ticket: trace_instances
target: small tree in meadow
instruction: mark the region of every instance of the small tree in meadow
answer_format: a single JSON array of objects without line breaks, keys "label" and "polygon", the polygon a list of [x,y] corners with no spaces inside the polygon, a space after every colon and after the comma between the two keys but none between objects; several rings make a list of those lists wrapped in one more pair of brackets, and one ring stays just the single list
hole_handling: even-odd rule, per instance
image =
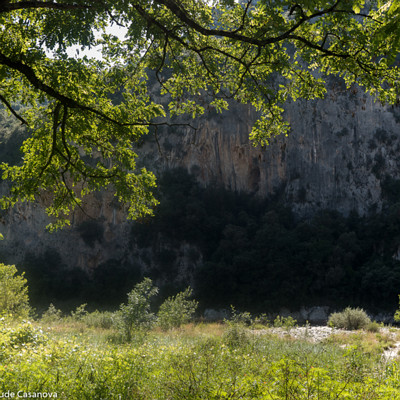
[{"label": "small tree in meadow", "polygon": [[42,322],[47,323],[59,322],[62,318],[62,312],[59,308],[58,310],[51,302],[48,309],[42,314]]},{"label": "small tree in meadow", "polygon": [[192,294],[192,290],[189,286],[185,291],[178,293],[176,296],[170,297],[164,301],[164,303],[160,306],[158,314],[158,322],[161,329],[166,330],[173,328],[177,328],[186,323],[190,321],[194,314],[198,306],[198,302],[195,300],[189,300]]},{"label": "small tree in meadow", "polygon": [[131,340],[134,331],[144,331],[151,328],[156,319],[155,314],[151,312],[151,300],[158,292],[158,288],[154,286],[151,279],[145,278],[144,280],[136,285],[132,291],[128,293],[128,300],[127,304],[122,304],[119,311],[116,314],[117,320],[120,330],[129,342]]},{"label": "small tree in meadow", "polygon": [[17,275],[17,268],[13,265],[6,265],[0,262],[0,314],[12,314],[14,317],[17,316],[27,317],[29,313],[30,309],[28,295],[27,281],[24,277],[25,274]]}]

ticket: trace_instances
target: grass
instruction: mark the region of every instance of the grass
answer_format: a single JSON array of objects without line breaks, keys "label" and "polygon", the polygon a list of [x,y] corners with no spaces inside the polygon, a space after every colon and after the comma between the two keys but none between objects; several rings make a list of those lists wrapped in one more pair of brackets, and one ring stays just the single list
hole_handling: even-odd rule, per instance
[{"label": "grass", "polygon": [[397,361],[384,362],[380,356],[380,351],[394,342],[393,333],[377,333],[362,331],[345,335],[337,334],[322,343],[314,344],[306,341],[280,338],[266,334],[255,334],[239,325],[199,323],[185,325],[178,329],[163,332],[158,329],[136,335],[130,344],[109,340],[118,334],[115,330],[96,327],[88,328],[83,321],[74,321],[70,318],[53,324],[31,323],[8,323],[4,320],[0,336],[0,393],[24,391],[28,393],[57,393],[57,398],[72,400],[84,399],[193,400],[242,399],[246,400],[311,399],[400,399],[400,366]]},{"label": "grass", "polygon": [[340,333],[331,335],[326,341],[328,343],[333,343],[343,347],[347,347],[354,346],[361,350],[362,352],[367,354],[381,356],[384,350],[386,350],[393,346],[395,342],[400,340],[399,334],[398,333],[394,335],[387,332],[387,333],[380,331],[375,333],[366,331],[359,331],[357,332],[348,334]]}]

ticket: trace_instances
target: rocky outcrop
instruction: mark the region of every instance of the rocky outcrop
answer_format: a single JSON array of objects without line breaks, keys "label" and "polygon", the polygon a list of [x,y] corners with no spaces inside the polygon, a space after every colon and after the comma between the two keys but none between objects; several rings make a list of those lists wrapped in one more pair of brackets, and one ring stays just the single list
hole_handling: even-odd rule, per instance
[{"label": "rocky outcrop", "polygon": [[347,91],[338,82],[332,81],[330,91],[324,100],[292,102],[286,106],[285,115],[291,126],[290,134],[286,137],[276,137],[268,147],[254,146],[248,139],[251,128],[257,117],[255,111],[248,106],[232,104],[230,110],[221,114],[209,111],[196,122],[197,130],[186,128],[167,130],[158,135],[158,142],[148,141],[141,151],[144,162],[160,169],[182,166],[195,175],[205,185],[211,182],[217,182],[232,190],[253,193],[263,197],[281,193],[285,202],[294,208],[298,214],[309,214],[323,208],[335,209],[345,214],[353,210],[365,215],[372,208],[379,210],[383,200],[381,184],[387,176],[398,179],[400,175],[400,161],[398,155],[400,147],[400,106],[383,106],[355,87]]}]

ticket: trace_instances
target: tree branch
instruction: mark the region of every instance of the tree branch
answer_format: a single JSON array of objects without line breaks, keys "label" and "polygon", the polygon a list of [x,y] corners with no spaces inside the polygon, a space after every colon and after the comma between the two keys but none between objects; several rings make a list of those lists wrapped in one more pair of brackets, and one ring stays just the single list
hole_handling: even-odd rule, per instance
[{"label": "tree branch", "polygon": [[290,35],[289,34],[288,39],[292,39],[303,43],[308,47],[312,48],[321,52],[326,56],[331,56],[340,58],[345,59],[350,57],[350,54],[344,53],[340,53],[334,52],[324,48],[320,45],[314,43],[303,37],[296,35]]},{"label": "tree branch", "polygon": [[[176,0],[155,0],[155,2],[163,5],[173,13],[177,17],[188,26],[198,32],[205,36],[217,36],[229,38],[242,42],[264,47],[269,44],[277,43],[289,38],[290,35],[302,25],[306,22],[318,17],[320,17],[333,12],[339,12],[336,9],[341,0],[337,0],[331,7],[314,13],[308,16],[304,16],[290,28],[280,35],[263,39],[259,39],[243,35],[237,33],[237,30],[231,31],[216,29],[205,28],[199,24],[192,18],[188,14],[183,8],[179,6]],[[340,10],[340,12],[346,12],[349,14],[354,14],[353,11]],[[245,12],[247,12],[247,8],[246,6]],[[150,18],[155,19],[147,15]]]},{"label": "tree branch", "polygon": [[113,16],[110,10],[107,10],[107,13],[110,18],[110,20],[118,26],[123,27],[125,27],[125,25],[120,23],[116,18],[115,16],[114,18],[114,14]]},{"label": "tree branch", "polygon": [[33,68],[25,64],[21,61],[15,61],[0,52],[0,64],[6,65],[12,69],[17,71],[24,75],[31,84],[37,89],[47,94],[64,105],[68,106],[69,108],[78,109],[89,111],[108,121],[113,122],[118,124],[118,121],[116,121],[97,110],[90,107],[84,106],[80,104],[76,101],[62,94],[54,89],[43,82],[37,77]]},{"label": "tree branch", "polygon": [[67,145],[65,132],[66,124],[68,116],[68,107],[64,105],[63,110],[63,116],[61,124],[61,137],[63,145],[68,157],[67,163],[65,167],[64,172],[66,171],[71,163],[71,161],[72,157]]},{"label": "tree branch", "polygon": [[16,113],[16,112],[12,107],[10,103],[9,103],[5,97],[0,94],[0,101],[4,103],[5,105],[14,116],[16,118],[23,124],[28,125],[27,121],[22,117]]},{"label": "tree branch", "polygon": [[39,8],[50,9],[63,10],[86,9],[91,8],[91,5],[83,5],[67,3],[58,3],[47,1],[23,1],[14,3],[10,3],[8,0],[4,2],[0,2],[0,13],[8,12],[17,10],[26,9]]},{"label": "tree branch", "polygon": [[236,33],[240,31],[244,28],[246,16],[250,6],[253,0],[247,0],[247,3],[242,16],[242,21],[240,26],[232,32]]},{"label": "tree branch", "polygon": [[154,126],[165,125],[169,126],[180,125],[185,125],[195,129],[191,124],[172,124],[165,122],[157,123],[146,121],[140,121],[129,123],[123,123],[108,116],[100,111],[90,107],[82,105],[75,100],[60,93],[40,80],[36,75],[33,69],[29,66],[20,61],[14,61],[0,52],[0,63],[9,67],[22,73],[35,88],[47,94],[54,99],[59,101],[63,106],[68,108],[91,112],[100,118],[104,120],[122,127],[135,126]]},{"label": "tree branch", "polygon": [[[309,16],[304,16],[288,30],[278,36],[261,39],[240,34],[235,31],[229,31],[205,28],[192,19],[185,10],[178,5],[175,0],[156,0],[156,2],[165,6],[177,17],[188,26],[204,36],[217,36],[230,38],[237,41],[257,46],[263,48],[269,44],[278,43],[283,41],[292,39],[303,42],[307,46],[323,53],[327,56],[332,56],[342,58],[349,58],[350,54],[334,52],[324,48],[320,45],[314,43],[307,39],[297,35],[292,34],[303,24],[312,19],[318,17],[334,12],[344,12],[336,9],[341,0],[337,0],[332,6],[327,9],[316,12]],[[198,53],[207,50],[216,51],[242,64],[242,60],[223,50],[209,46],[204,47],[199,49],[194,46],[187,43],[172,30],[168,28],[154,17],[146,12],[147,11],[138,5],[133,5],[140,15],[147,21],[149,25],[155,25],[171,38],[172,38],[187,48]],[[349,11],[348,14],[355,14]]]},{"label": "tree branch", "polygon": [[59,122],[59,113],[61,108],[61,104],[57,103],[53,112],[53,122],[52,137],[51,150],[48,158],[46,162],[43,167],[42,167],[37,180],[39,181],[45,171],[51,163],[52,159],[54,155],[57,150],[57,131]]}]

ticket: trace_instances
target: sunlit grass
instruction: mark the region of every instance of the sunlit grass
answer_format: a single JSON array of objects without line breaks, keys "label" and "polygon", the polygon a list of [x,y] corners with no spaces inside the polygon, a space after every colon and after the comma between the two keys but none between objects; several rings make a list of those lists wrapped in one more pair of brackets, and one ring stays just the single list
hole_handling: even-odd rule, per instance
[{"label": "sunlit grass", "polygon": [[58,398],[71,399],[112,399],[165,400],[200,399],[209,400],[230,399],[234,400],[321,399],[343,398],[356,399],[400,399],[400,368],[397,362],[382,362],[378,352],[396,341],[395,332],[384,331],[375,333],[362,331],[345,335],[337,333],[323,343],[313,343],[287,337],[281,338],[265,333],[255,333],[250,329],[240,325],[211,323],[193,323],[164,332],[157,328],[147,332],[137,332],[129,343],[116,340],[118,332],[112,328],[108,329],[89,327],[82,321],[67,318],[57,322],[45,324],[38,322],[32,324],[16,323],[4,324],[0,339],[0,392],[23,390],[57,392]]},{"label": "sunlit grass", "polygon": [[383,351],[386,350],[394,345],[398,339],[399,335],[396,331],[395,335],[394,333],[380,331],[375,333],[366,331],[359,331],[352,333],[344,332],[331,335],[325,342],[329,343],[336,344],[342,347],[346,347],[355,346],[365,353],[378,356],[382,355]]}]

